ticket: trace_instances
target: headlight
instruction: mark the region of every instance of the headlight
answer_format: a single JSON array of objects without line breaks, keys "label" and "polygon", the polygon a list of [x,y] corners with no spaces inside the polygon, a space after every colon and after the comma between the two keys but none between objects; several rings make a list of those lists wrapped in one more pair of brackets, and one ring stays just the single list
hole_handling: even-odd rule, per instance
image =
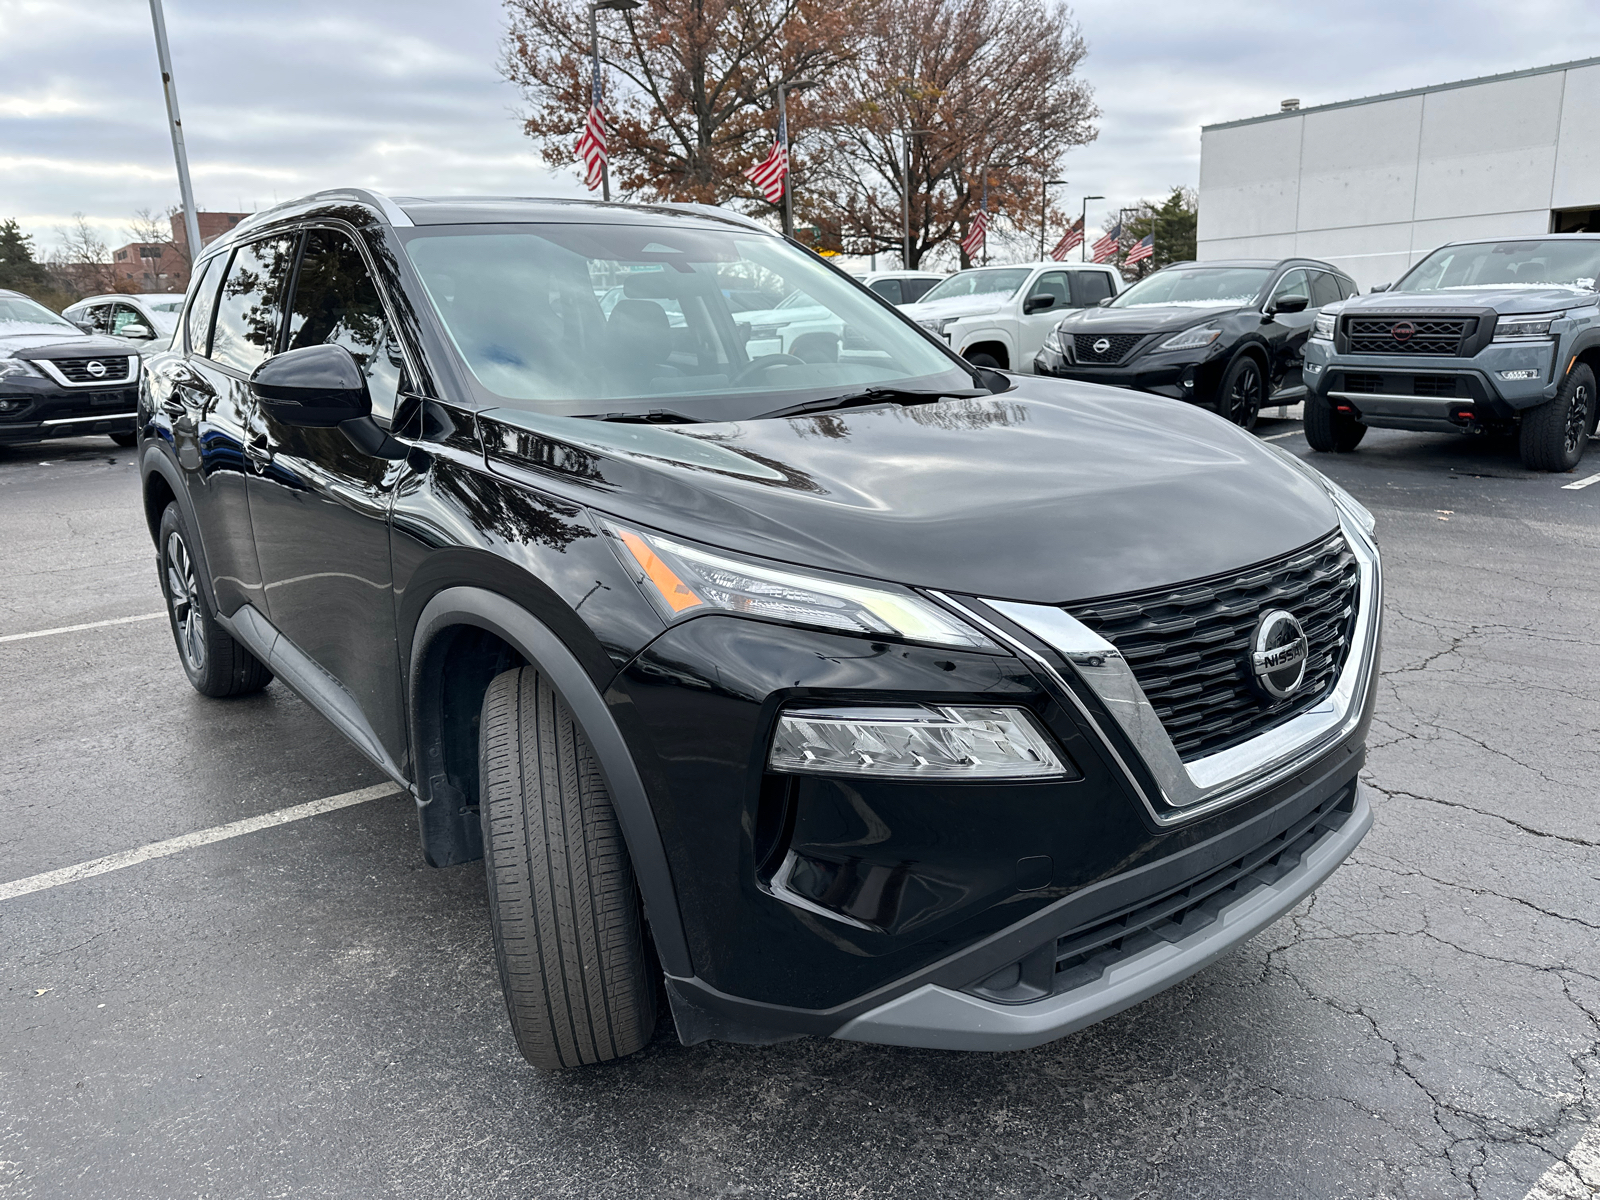
[{"label": "headlight", "polygon": [[909,590],[859,585],[735,559],[630,529],[609,526],[624,565],[630,568],[639,586],[668,621],[707,611],[719,611],[850,633],[894,635],[907,640],[956,647],[994,649],[992,641]]},{"label": "headlight", "polygon": [[1027,711],[1016,708],[914,706],[875,708],[787,711],[780,716],[769,756],[769,768],[778,772],[855,775],[948,781],[1077,777]]},{"label": "headlight", "polygon": [[1179,333],[1163,342],[1157,347],[1157,351],[1189,350],[1201,348],[1209,345],[1221,336],[1221,330],[1207,327],[1196,327]]},{"label": "headlight", "polygon": [[1375,534],[1376,518],[1372,512],[1345,489],[1310,464],[1284,449],[1275,445],[1263,443],[1281,458],[1325,490],[1337,508],[1348,517],[1372,540]]},{"label": "headlight", "polygon": [[1332,314],[1320,313],[1315,317],[1311,338],[1318,340],[1331,340],[1334,334],[1335,325],[1337,318]]},{"label": "headlight", "polygon": [[1492,340],[1499,341],[1527,338],[1538,338],[1549,337],[1551,323],[1566,316],[1563,312],[1548,313],[1513,316],[1498,316]]},{"label": "headlight", "polygon": [[1065,358],[1067,354],[1066,345],[1058,329],[1050,332],[1043,341],[1044,348]]},{"label": "headlight", "polygon": [[959,318],[948,317],[919,320],[917,324],[938,336],[944,336],[947,328]]},{"label": "headlight", "polygon": [[26,360],[10,357],[0,358],[0,379],[15,377],[38,377],[42,374]]}]

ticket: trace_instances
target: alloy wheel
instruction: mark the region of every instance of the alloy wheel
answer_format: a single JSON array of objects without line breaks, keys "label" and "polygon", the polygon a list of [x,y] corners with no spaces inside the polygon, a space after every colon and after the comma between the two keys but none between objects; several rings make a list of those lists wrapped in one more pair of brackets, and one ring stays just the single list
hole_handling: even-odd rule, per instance
[{"label": "alloy wheel", "polygon": [[182,538],[177,532],[171,532],[168,537],[166,548],[166,577],[169,606],[180,650],[190,671],[199,672],[205,666],[205,651],[201,619],[198,609],[197,583],[192,559]]},{"label": "alloy wheel", "polygon": [[1570,456],[1587,442],[1590,401],[1589,391],[1586,385],[1578,384],[1573,390],[1567,414],[1564,448]]},{"label": "alloy wheel", "polygon": [[1260,373],[1254,364],[1248,364],[1246,369],[1240,371],[1230,391],[1228,417],[1234,423],[1247,428],[1252,426],[1258,414],[1262,399],[1262,385]]}]

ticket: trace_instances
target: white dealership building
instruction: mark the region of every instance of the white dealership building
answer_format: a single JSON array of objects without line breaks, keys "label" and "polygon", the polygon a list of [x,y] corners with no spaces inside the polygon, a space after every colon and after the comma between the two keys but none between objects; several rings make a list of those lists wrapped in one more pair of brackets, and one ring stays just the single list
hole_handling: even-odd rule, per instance
[{"label": "white dealership building", "polygon": [[1203,127],[1199,194],[1198,259],[1307,256],[1329,261],[1347,270],[1363,289],[1393,280],[1432,249],[1450,240],[1600,229],[1600,57],[1569,63],[1301,109],[1291,100],[1280,113]]}]

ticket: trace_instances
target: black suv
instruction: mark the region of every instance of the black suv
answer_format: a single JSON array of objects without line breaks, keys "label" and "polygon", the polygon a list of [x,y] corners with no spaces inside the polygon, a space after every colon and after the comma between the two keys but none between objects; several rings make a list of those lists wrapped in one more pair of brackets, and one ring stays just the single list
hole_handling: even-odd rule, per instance
[{"label": "black suv", "polygon": [[54,437],[106,433],[120,445],[131,446],[135,439],[134,428],[140,357],[127,344],[108,337],[94,336],[19,292],[0,289],[0,445],[39,441]]},{"label": "black suv", "polygon": [[[201,258],[175,345],[149,362],[140,417],[143,496],[181,663],[197,690],[220,698],[286,682],[416,797],[423,854],[436,867],[485,858],[498,963],[518,1047],[537,1066],[567,1067],[632,1053],[651,1037],[662,980],[681,1039],[765,1042],[809,1034],[932,1047],[1010,1049],[1038,1044],[1122,1009],[1200,968],[1295,905],[1345,858],[1372,820],[1359,783],[1378,655],[1381,584],[1370,514],[1316,472],[1203,412],[1162,400],[973,368],[850,278],[753,222],[707,209],[525,200],[398,200],[351,190],[320,194],[252,216]],[[787,352],[748,352],[729,294],[803,291],[809,332]]]},{"label": "black suv", "polygon": [[1147,391],[1203,404],[1245,428],[1253,428],[1262,405],[1301,403],[1307,392],[1301,369],[1303,351],[1320,308],[1358,294],[1354,282],[1328,263],[1299,258],[1280,260],[1226,260],[1168,265],[1096,307],[1071,314],[1059,324],[1033,362],[1036,373]]}]

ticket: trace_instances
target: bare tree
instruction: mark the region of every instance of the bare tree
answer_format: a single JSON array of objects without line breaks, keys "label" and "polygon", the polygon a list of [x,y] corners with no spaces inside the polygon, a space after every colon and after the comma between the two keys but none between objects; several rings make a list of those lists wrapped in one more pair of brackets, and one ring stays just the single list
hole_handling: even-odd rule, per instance
[{"label": "bare tree", "polygon": [[48,264],[53,283],[58,291],[72,293],[74,298],[99,292],[109,292],[119,290],[108,245],[89,224],[83,212],[74,213],[74,224],[67,228],[57,227],[58,245],[50,254]]},{"label": "bare tree", "polygon": [[[819,78],[852,54],[851,27],[874,0],[646,0],[643,8],[602,17],[600,36],[614,184],[623,192],[653,198],[719,203],[739,196],[758,211],[765,203],[741,172],[764,156],[775,132],[774,92],[777,85]],[[500,68],[529,101],[523,130],[540,145],[547,163],[576,166],[573,148],[591,101],[587,0],[505,0],[511,25]]]},{"label": "bare tree", "polygon": [[902,195],[909,189],[911,237],[908,265],[915,267],[930,249],[960,242],[988,187],[989,215],[1037,225],[1042,185],[1055,171],[1065,151],[1095,138],[1093,92],[1076,72],[1088,48],[1068,8],[1040,0],[884,0],[856,35],[858,53],[835,72],[813,106],[829,115],[827,128],[807,136],[807,147],[818,166],[815,183],[797,196],[802,212],[843,249],[860,254],[898,250],[903,238]]}]

